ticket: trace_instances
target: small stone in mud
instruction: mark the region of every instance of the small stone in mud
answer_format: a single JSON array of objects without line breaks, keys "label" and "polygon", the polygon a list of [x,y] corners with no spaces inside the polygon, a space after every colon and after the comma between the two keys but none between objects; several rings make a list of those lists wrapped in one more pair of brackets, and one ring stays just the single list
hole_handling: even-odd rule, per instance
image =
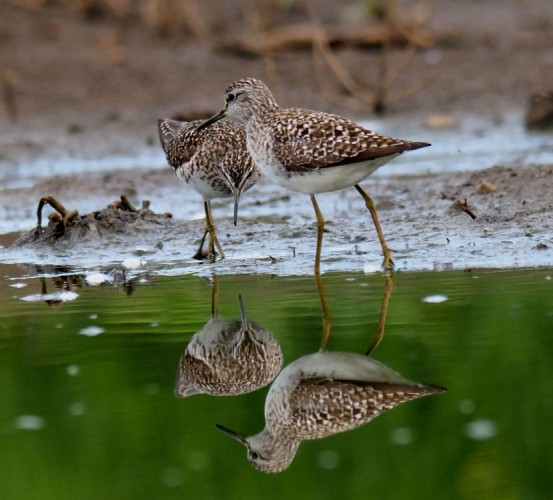
[{"label": "small stone in mud", "polygon": [[443,114],[435,114],[433,115],[429,115],[424,121],[424,126],[429,129],[459,128],[459,120],[455,117],[451,115]]},{"label": "small stone in mud", "polygon": [[545,250],[549,248],[549,246],[547,244],[543,243],[539,243],[536,245],[536,249],[539,250]]},{"label": "small stone in mud", "polygon": [[497,186],[492,183],[484,180],[483,182],[482,182],[476,187],[475,192],[478,194],[486,194],[491,193],[497,191]]}]

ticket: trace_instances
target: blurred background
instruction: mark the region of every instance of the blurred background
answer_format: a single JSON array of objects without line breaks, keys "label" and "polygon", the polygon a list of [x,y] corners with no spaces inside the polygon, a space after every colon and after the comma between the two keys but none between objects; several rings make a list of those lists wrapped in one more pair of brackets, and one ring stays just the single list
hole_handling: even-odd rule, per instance
[{"label": "blurred background", "polygon": [[[67,132],[75,134],[100,122],[147,122],[163,114],[194,116],[215,110],[221,105],[223,89],[235,79],[249,75],[266,81],[283,105],[332,110],[363,118],[375,113],[453,113],[464,109],[498,116],[509,107],[524,108],[532,92],[547,90],[553,78],[553,14],[548,0],[510,0],[352,0],[348,1],[240,0],[3,0],[0,4],[0,54],[3,88],[2,128],[13,122],[32,124],[41,116],[57,131],[61,120]],[[128,133],[141,124],[133,123]]]},{"label": "blurred background", "polygon": [[[120,498],[362,498],[545,499],[552,490],[551,334],[553,317],[552,143],[553,11],[551,0],[179,0],[0,0],[0,499]],[[252,470],[241,447],[216,431],[215,422],[248,434],[262,430],[265,390],[240,398],[174,398],[173,387],[177,364],[187,343],[209,318],[212,269],[222,272],[221,314],[231,319],[238,316],[238,295],[242,293],[250,319],[263,323],[282,344],[285,364],[318,349],[321,326],[320,306],[311,271],[314,248],[313,212],[308,198],[259,181],[241,202],[240,226],[233,227],[228,203],[214,202],[219,236],[230,258],[211,267],[189,259],[203,224],[200,197],[175,179],[159,145],[156,127],[158,117],[201,118],[220,110],[226,85],[246,75],[266,81],[281,105],[318,109],[351,117],[382,133],[433,143],[430,147],[368,179],[399,266],[384,339],[376,357],[409,379],[446,386],[449,392],[406,404],[358,431],[303,444],[290,471],[273,477]],[[334,322],[330,349],[364,353],[378,321],[382,294],[379,248],[364,208],[353,190],[323,196],[329,224],[324,247],[324,281]],[[34,231],[38,199],[50,192],[81,214],[97,211],[124,193],[138,206],[147,197],[156,212],[173,211],[175,226],[166,232],[145,231],[68,248],[9,247],[22,231]],[[478,219],[450,208],[467,198]]]}]

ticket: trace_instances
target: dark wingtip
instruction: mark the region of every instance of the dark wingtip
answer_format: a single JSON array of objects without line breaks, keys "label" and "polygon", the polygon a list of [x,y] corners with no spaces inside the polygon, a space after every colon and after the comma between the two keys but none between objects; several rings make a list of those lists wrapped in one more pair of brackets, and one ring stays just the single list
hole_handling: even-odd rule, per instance
[{"label": "dark wingtip", "polygon": [[432,394],[436,394],[440,393],[447,392],[447,388],[441,386],[430,384],[424,384],[425,388]]}]

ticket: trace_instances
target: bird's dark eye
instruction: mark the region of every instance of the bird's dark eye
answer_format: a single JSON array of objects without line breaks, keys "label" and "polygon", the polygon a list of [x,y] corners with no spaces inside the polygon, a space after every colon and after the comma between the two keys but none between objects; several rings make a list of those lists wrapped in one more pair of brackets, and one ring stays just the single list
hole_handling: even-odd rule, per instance
[{"label": "bird's dark eye", "polygon": [[227,102],[231,103],[235,101],[236,97],[236,95],[232,93],[228,93],[230,94],[227,94]]},{"label": "bird's dark eye", "polygon": [[259,454],[257,452],[253,451],[251,453],[251,457],[254,461],[255,460],[259,459]]}]

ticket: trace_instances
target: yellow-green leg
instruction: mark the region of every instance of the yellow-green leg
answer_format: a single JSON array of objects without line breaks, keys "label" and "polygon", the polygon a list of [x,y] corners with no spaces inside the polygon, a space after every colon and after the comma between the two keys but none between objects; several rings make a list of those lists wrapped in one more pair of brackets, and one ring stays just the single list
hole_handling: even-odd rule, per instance
[{"label": "yellow-green leg", "polygon": [[372,342],[365,354],[369,356],[372,352],[379,344],[383,338],[387,312],[389,302],[393,288],[393,277],[389,274],[385,274],[385,283],[384,296],[379,320],[373,341]]},{"label": "yellow-green leg", "polygon": [[219,283],[217,275],[213,275],[212,279],[211,296],[211,318],[213,319],[217,317],[218,313],[218,301]]},{"label": "yellow-green leg", "polygon": [[216,235],[215,229],[211,215],[210,201],[204,201],[204,207],[206,218],[206,225],[204,234],[197,252],[193,258],[202,259],[206,256],[203,252],[203,247],[207,234],[209,234],[209,241],[207,257],[211,262],[215,262],[215,245],[221,257],[224,260],[225,255]]},{"label": "yellow-green leg", "polygon": [[365,201],[366,206],[369,210],[371,214],[381,245],[384,256],[384,260],[382,264],[382,267],[385,272],[391,272],[394,268],[394,263],[392,257],[393,250],[388,247],[379,221],[375,205],[372,199],[359,185],[355,185],[356,189]]},{"label": "yellow-green leg", "polygon": [[203,248],[205,241],[206,237],[208,234],[208,230],[204,228],[204,233],[200,242],[200,244],[196,253],[193,257],[193,258],[198,260],[202,260],[205,258],[205,254],[203,252]]},{"label": "yellow-green leg", "polygon": [[332,326],[332,322],[322,285],[322,281],[320,273],[320,262],[324,229],[325,222],[314,195],[310,195],[317,219],[317,245],[314,269],[314,274],[323,314],[323,331],[320,348],[322,352],[325,350],[330,335],[330,331]]}]

